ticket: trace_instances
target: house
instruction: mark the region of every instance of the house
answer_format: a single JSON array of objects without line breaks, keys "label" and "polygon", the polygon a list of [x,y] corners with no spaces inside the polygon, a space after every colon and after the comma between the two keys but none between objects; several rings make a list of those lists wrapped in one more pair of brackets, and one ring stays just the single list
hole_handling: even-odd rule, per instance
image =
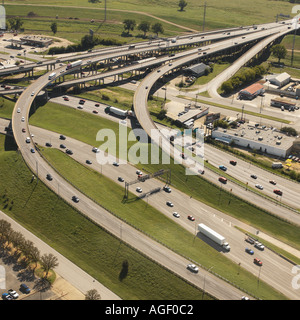
[{"label": "house", "polygon": [[244,89],[239,92],[239,99],[246,99],[251,100],[258,96],[259,95],[263,94],[265,91],[264,87],[262,84],[258,83],[255,83]]}]

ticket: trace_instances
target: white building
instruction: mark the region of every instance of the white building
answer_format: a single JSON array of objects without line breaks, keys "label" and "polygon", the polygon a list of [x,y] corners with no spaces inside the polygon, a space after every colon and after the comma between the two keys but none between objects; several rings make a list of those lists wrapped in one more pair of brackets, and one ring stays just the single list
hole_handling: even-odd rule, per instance
[{"label": "white building", "polygon": [[217,128],[212,131],[212,137],[217,140],[221,141],[228,144],[233,143],[238,146],[250,149],[255,150],[272,155],[277,157],[286,158],[290,153],[292,149],[295,138],[286,136],[286,135],[275,130],[270,128],[264,128],[258,127],[253,124],[245,124],[236,129],[227,129]]},{"label": "white building", "polygon": [[290,82],[291,78],[291,77],[288,73],[284,72],[274,77],[269,78],[269,82],[274,85],[275,85],[279,88],[283,87],[284,86]]}]

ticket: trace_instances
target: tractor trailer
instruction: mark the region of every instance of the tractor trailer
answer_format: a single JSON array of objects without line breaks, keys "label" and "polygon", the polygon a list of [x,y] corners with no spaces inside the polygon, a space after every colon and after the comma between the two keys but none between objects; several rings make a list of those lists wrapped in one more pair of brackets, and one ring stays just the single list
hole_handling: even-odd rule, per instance
[{"label": "tractor trailer", "polygon": [[82,64],[82,60],[77,60],[77,61],[70,63],[67,65],[66,70],[67,70],[80,66]]},{"label": "tractor trailer", "polygon": [[219,234],[218,233],[202,223],[198,225],[198,228],[199,232],[203,234],[216,243],[221,246],[227,251],[230,251],[230,246],[223,236]]},{"label": "tractor trailer", "polygon": [[110,106],[105,109],[105,110],[107,113],[111,113],[115,114],[119,116],[127,117],[128,114],[128,110],[124,110],[114,107]]}]

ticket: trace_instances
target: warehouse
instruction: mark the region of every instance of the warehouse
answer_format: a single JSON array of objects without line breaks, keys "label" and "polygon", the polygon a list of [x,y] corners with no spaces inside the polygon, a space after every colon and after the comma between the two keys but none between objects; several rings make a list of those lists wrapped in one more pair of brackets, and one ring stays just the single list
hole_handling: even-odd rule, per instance
[{"label": "warehouse", "polygon": [[277,98],[275,99],[271,99],[271,106],[281,108],[282,110],[286,109],[287,110],[295,110],[297,104],[287,99]]},{"label": "warehouse", "polygon": [[227,129],[217,128],[212,131],[212,138],[213,138],[219,141],[224,141],[224,143],[228,143],[245,148],[258,151],[264,153],[274,156],[278,157],[285,158],[291,153],[294,143],[295,139],[294,137],[289,137],[282,133],[270,128],[266,128],[262,129],[254,124],[245,124],[236,129]]},{"label": "warehouse", "polygon": [[199,63],[201,64],[198,64],[188,68],[186,68],[184,72],[185,76],[190,76],[199,77],[205,74],[206,70],[209,67],[205,64],[203,63]]},{"label": "warehouse", "polygon": [[258,96],[258,95],[262,95],[265,91],[264,86],[259,83],[255,83],[244,89],[239,92],[239,99],[246,99],[251,100]]},{"label": "warehouse", "polygon": [[269,78],[269,82],[274,85],[275,85],[279,88],[280,88],[287,84],[291,81],[291,77],[288,73],[284,72],[272,78]]}]

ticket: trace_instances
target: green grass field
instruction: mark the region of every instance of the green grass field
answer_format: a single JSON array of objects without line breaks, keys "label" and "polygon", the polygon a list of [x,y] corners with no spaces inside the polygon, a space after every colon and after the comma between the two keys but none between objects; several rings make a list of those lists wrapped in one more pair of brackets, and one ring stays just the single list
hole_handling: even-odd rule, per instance
[{"label": "green grass field", "polygon": [[[241,200],[233,195],[231,195],[223,190],[220,197],[220,201],[214,196],[220,192],[219,187],[198,176],[186,176],[184,168],[180,165],[172,164],[166,165],[143,164],[138,165],[139,169],[155,172],[161,169],[166,169],[170,168],[172,172],[172,183],[176,188],[213,207],[231,215],[266,232],[271,234],[297,248],[300,249],[300,239],[299,228],[273,216],[258,208]],[[105,119],[98,120],[99,118],[79,110],[75,110],[54,104],[49,103],[44,106],[39,108],[35,114],[30,119],[30,124],[42,127],[49,130],[61,133],[92,145],[98,146],[101,144],[96,141],[96,133],[102,128],[108,128],[116,131],[116,139],[118,142],[118,124]],[[128,142],[128,148],[130,148],[135,142]],[[78,123],[83,123],[79,127]],[[68,121],[62,120],[67,118]]]},{"label": "green grass field", "polygon": [[[17,1],[7,0],[6,5],[7,15],[20,16],[25,18],[30,11],[34,12],[38,16],[31,19],[26,19],[24,26],[25,30],[35,30],[42,32],[50,31],[50,22],[55,20],[56,15],[58,15],[58,31],[57,36],[65,36],[72,41],[76,41],[75,29],[78,31],[78,37],[89,32],[90,26],[101,35],[114,35],[119,37],[123,28],[122,23],[125,18],[135,19],[138,25],[143,19],[152,22],[161,22],[165,30],[165,35],[172,35],[187,31],[183,27],[202,32],[203,26],[204,3],[196,0],[189,0],[188,5],[183,12],[179,11],[178,1],[164,0],[160,1],[146,0],[140,1],[136,0],[107,2],[107,21],[104,25],[100,23],[104,20],[104,1],[94,4],[87,1],[83,2],[78,0],[73,1],[69,0],[60,0],[54,1],[49,5],[40,5],[40,0],[33,0]],[[256,24],[275,21],[276,15],[280,13],[286,14],[291,14],[293,5],[286,1],[255,0],[251,2],[251,7],[247,0],[243,0],[226,2],[219,0],[210,0],[206,7],[205,28],[207,30],[236,26]],[[88,25],[89,19],[96,19],[95,25]],[[131,33],[135,36],[141,33],[135,30]],[[178,27],[168,23],[163,20],[179,25]],[[40,21],[39,17],[43,18],[44,22]],[[73,18],[68,21],[63,20]],[[75,21],[74,18],[80,19]]]},{"label": "green grass field", "polygon": [[[96,279],[112,290],[123,299],[152,300],[160,299],[165,300],[187,299],[198,300],[202,299],[202,292],[177,277],[120,241],[84,217],[50,190],[42,183],[31,182],[32,174],[27,167],[20,154],[16,152],[16,146],[13,139],[0,135],[0,209],[6,213],[36,235],[87,272]],[[127,259],[129,267],[127,274],[122,273],[122,264]],[[213,299],[205,294],[204,299]]]},{"label": "green grass field", "polygon": [[[123,202],[124,191],[123,187],[98,173],[78,163],[59,150],[51,149],[44,149],[43,153],[52,164],[70,181],[86,194],[115,214],[152,237],[158,240],[180,254],[188,257],[206,267],[214,266],[214,272],[250,292],[261,295],[262,299],[273,299],[281,296],[265,284],[260,287],[259,292],[256,289],[256,277],[245,270],[241,268],[237,278],[237,265],[209,246],[198,238],[181,227],[173,221],[172,217],[168,218],[149,205],[146,201],[137,200],[135,196],[131,194],[128,202]],[[199,252],[206,253],[200,255]]]}]

